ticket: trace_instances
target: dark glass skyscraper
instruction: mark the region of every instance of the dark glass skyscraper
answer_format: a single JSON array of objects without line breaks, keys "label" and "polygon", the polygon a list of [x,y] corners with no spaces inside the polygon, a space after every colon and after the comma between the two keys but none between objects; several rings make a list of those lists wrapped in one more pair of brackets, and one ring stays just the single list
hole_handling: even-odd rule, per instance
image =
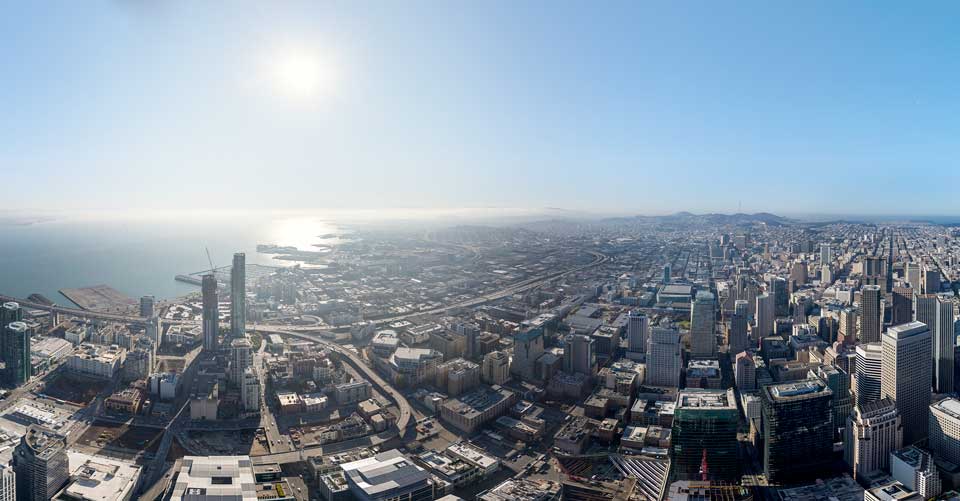
[{"label": "dark glass skyscraper", "polygon": [[764,471],[770,483],[786,483],[812,479],[828,470],[833,453],[833,391],[823,382],[814,378],[802,381],[764,386],[761,390],[762,412],[764,427],[764,446],[763,457]]},{"label": "dark glass skyscraper", "polygon": [[203,349],[207,351],[215,351],[218,347],[219,312],[218,303],[217,282],[216,277],[212,274],[203,275],[202,282],[202,325]]},{"label": "dark glass skyscraper", "polygon": [[245,338],[246,312],[245,258],[245,253],[234,253],[231,271],[231,335],[235,338]]},{"label": "dark glass skyscraper", "polygon": [[689,480],[699,480],[702,474],[701,469],[705,450],[708,469],[708,479],[713,480],[720,480],[732,482],[739,480],[738,471],[738,453],[737,430],[739,418],[734,390],[686,389],[679,392],[673,423],[671,445],[673,452],[674,469],[678,478]]},{"label": "dark glass skyscraper", "polygon": [[0,356],[6,367],[2,373],[2,378],[4,383],[11,386],[17,386],[29,380],[31,371],[30,354],[30,334],[26,325],[22,321],[22,311],[16,302],[7,302],[0,307]]}]

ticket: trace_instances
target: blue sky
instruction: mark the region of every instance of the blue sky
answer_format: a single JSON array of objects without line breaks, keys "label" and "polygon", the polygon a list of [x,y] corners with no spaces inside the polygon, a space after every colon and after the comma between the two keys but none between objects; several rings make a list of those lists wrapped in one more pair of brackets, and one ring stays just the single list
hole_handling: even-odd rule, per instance
[{"label": "blue sky", "polygon": [[[960,5],[955,2],[416,2],[143,2],[24,2],[5,6],[0,21],[0,160],[5,181],[1,209],[34,209],[558,207],[599,212],[760,211],[786,213],[959,214],[953,195],[960,177],[960,37],[956,28]],[[276,65],[292,54],[322,74],[323,85],[303,96],[276,86]]]}]

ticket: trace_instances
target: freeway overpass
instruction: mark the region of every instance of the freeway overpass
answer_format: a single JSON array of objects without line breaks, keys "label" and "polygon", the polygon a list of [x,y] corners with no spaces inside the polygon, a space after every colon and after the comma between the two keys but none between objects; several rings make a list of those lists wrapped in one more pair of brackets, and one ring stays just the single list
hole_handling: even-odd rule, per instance
[{"label": "freeway overpass", "polygon": [[92,311],[56,305],[48,305],[29,301],[22,299],[0,294],[0,303],[5,302],[17,302],[22,308],[29,309],[47,311],[82,318],[86,318],[119,322],[130,324],[144,325],[147,319],[137,316],[131,316]]}]

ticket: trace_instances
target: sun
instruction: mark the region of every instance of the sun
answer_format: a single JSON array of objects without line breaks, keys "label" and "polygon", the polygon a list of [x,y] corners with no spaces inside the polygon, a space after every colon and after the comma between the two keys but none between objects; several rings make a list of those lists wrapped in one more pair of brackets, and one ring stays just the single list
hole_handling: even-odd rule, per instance
[{"label": "sun", "polygon": [[277,54],[272,63],[272,75],[276,89],[280,93],[287,96],[297,98],[311,98],[328,92],[332,90],[335,74],[332,64],[326,62],[317,54],[301,50],[287,50]]}]

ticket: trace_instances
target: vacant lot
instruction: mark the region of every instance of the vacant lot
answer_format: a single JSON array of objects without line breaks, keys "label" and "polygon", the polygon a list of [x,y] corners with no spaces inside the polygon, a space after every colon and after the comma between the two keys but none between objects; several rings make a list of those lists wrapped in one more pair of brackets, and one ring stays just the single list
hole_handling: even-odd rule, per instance
[{"label": "vacant lot", "polygon": [[65,372],[61,372],[50,381],[45,382],[43,393],[52,398],[66,401],[82,406],[88,405],[104,387],[107,383],[103,380]]},{"label": "vacant lot", "polygon": [[162,430],[154,428],[142,427],[108,423],[96,423],[88,429],[78,441],[82,444],[92,447],[102,448],[107,447],[126,449],[136,452],[147,450],[154,451],[159,447],[159,443],[162,437]]}]

